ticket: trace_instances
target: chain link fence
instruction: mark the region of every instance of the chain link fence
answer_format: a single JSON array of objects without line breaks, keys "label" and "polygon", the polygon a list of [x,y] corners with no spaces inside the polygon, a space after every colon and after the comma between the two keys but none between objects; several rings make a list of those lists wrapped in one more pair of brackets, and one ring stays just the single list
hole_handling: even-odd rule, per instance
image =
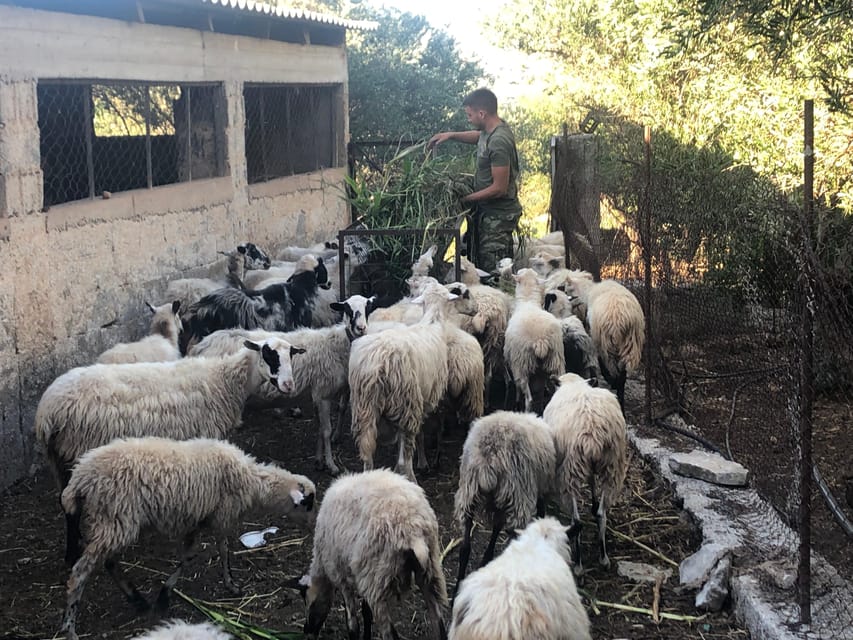
[{"label": "chain link fence", "polygon": [[44,177],[44,207],[111,193],[226,175],[227,167],[225,140],[225,102],[221,85],[156,84],[135,82],[98,83],[40,80],[37,89],[41,166]]},{"label": "chain link fence", "polygon": [[[791,592],[790,624],[812,621],[815,637],[838,637],[817,622],[832,617],[833,628],[853,629],[849,590],[838,577],[853,579],[853,548],[842,524],[844,513],[853,514],[853,496],[845,500],[846,478],[853,474],[853,265],[853,220],[841,211],[818,206],[806,214],[801,192],[792,198],[778,192],[771,183],[749,167],[735,163],[720,150],[685,145],[660,131],[645,145],[641,126],[614,118],[604,122],[598,135],[598,181],[601,185],[600,248],[592,265],[582,253],[568,256],[571,266],[601,271],[602,277],[620,279],[644,304],[649,290],[650,328],[646,367],[647,401],[631,407],[633,421],[659,431],[684,424],[697,447],[711,448],[749,468],[752,485],[802,538],[798,597]],[[811,479],[817,469],[835,500],[835,514]],[[812,549],[830,564],[808,561]],[[584,221],[575,219],[573,232],[583,231]],[[570,178],[559,174],[554,182]]]}]

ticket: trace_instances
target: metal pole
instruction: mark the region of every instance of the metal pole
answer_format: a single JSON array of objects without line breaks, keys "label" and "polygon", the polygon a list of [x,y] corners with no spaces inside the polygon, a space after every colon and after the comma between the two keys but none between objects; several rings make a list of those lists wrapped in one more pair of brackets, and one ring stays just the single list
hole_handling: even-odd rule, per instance
[{"label": "metal pole", "polygon": [[647,124],[644,128],[645,167],[645,185],[642,204],[642,218],[640,226],[643,230],[642,237],[642,244],[644,267],[644,292],[645,340],[644,355],[645,365],[644,369],[645,381],[645,422],[648,427],[652,427],[652,367],[651,358],[652,336],[652,324],[651,301],[652,291],[651,244],[651,129]]},{"label": "metal pole", "polygon": [[812,267],[809,257],[811,244],[814,207],[813,196],[814,142],[813,100],[806,100],[804,104],[804,212],[802,224],[802,241],[803,268],[801,277],[805,299],[802,308],[802,329],[800,363],[800,407],[799,422],[800,444],[799,479],[799,532],[800,538],[798,576],[798,597],[800,609],[800,623],[805,625],[811,623],[811,603],[810,594],[811,576],[810,565],[811,531],[812,457],[812,417],[813,389],[811,384],[813,359],[813,328],[814,300]]}]

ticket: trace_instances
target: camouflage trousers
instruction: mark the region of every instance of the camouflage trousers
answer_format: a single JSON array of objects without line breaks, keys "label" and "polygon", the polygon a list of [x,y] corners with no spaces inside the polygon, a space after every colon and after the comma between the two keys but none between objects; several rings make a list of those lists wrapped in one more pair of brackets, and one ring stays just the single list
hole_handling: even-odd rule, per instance
[{"label": "camouflage trousers", "polygon": [[478,268],[491,272],[496,269],[498,261],[506,257],[513,258],[513,234],[516,230],[521,211],[515,212],[495,211],[479,206],[473,217],[473,231],[469,254]]}]

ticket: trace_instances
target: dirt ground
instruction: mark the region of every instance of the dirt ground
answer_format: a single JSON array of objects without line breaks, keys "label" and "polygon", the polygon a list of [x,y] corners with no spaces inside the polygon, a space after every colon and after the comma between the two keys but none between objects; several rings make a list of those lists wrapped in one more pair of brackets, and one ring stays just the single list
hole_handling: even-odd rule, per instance
[{"label": "dirt ground", "polygon": [[[671,639],[749,638],[747,633],[737,626],[729,612],[702,615],[693,605],[694,594],[679,592],[675,565],[695,550],[699,541],[688,518],[675,506],[669,487],[635,456],[632,462],[623,502],[609,515],[611,568],[603,571],[593,560],[583,582],[588,607],[596,638]],[[50,474],[44,471],[18,484],[2,495],[0,526],[0,639],[42,639],[55,637],[64,607],[66,571],[63,560],[63,521]],[[279,532],[269,537],[266,547],[248,551],[233,539],[233,571],[245,594],[243,598],[231,599],[223,586],[211,538],[202,538],[205,551],[195,568],[177,585],[180,592],[247,624],[280,632],[301,632],[305,614],[300,596],[285,583],[308,568],[311,551],[311,535],[285,522],[248,518],[239,532],[279,525]],[[313,470],[315,435],[309,418],[292,419],[287,411],[267,410],[247,412],[244,426],[233,434],[233,441],[263,460],[270,460],[316,479],[321,496],[332,478]],[[86,588],[77,627],[82,638],[127,639],[156,625],[160,619],[176,617],[202,622],[206,616],[176,594],[166,615],[155,611],[137,616],[104,571],[95,574]],[[452,501],[457,482],[457,464],[465,433],[460,430],[447,434],[440,469],[419,476],[441,523],[442,542],[448,549],[444,562],[449,591],[453,587],[457,567],[459,530],[452,518]],[[151,534],[124,554],[123,566],[129,577],[151,601],[162,579],[173,568],[178,545]],[[658,602],[661,616],[699,616],[699,620],[661,619],[657,623],[649,613],[617,609],[613,605],[651,610],[655,602],[654,585],[634,583],[617,575],[616,562],[626,560],[649,563],[675,572],[661,587]],[[397,608],[395,624],[403,640],[426,638],[420,597],[414,592]],[[320,637],[345,638],[346,626],[342,603],[337,602]],[[347,438],[338,448],[337,458],[350,470],[360,469],[351,439]],[[589,560],[596,557],[593,520],[585,527],[584,546]],[[487,533],[476,527],[472,568],[485,547]],[[379,464],[392,464],[392,450],[380,450]]]}]

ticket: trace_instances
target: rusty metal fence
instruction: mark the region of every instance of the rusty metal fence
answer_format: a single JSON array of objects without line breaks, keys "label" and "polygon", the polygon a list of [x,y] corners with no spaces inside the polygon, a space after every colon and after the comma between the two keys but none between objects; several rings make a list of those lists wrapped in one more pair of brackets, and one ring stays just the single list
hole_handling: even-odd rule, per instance
[{"label": "rusty metal fence", "polygon": [[[748,167],[736,169],[727,159],[696,148],[685,149],[661,132],[644,132],[636,123],[612,122],[598,134],[602,199],[599,262],[602,277],[616,278],[628,286],[648,309],[645,395],[628,408],[633,422],[659,432],[680,425],[696,446],[713,449],[751,469],[751,483],[800,537],[797,589],[790,600],[799,605],[788,621],[794,626],[811,622],[821,612],[813,608],[850,594],[832,589],[840,577],[853,580],[853,547],[843,519],[853,516],[853,490],[847,488],[853,481],[853,359],[853,223],[843,212],[817,206],[811,199],[809,164],[813,159],[808,104],[806,114],[804,197],[797,199],[780,193]],[[572,266],[590,268],[581,255],[568,256]],[[853,610],[840,605],[850,620],[835,622],[853,629]],[[691,157],[690,175],[672,157]],[[622,171],[618,179],[606,172],[614,166]],[[812,627],[815,637],[834,637]],[[814,563],[814,553],[829,563]],[[822,487],[811,480],[820,476]]]}]

